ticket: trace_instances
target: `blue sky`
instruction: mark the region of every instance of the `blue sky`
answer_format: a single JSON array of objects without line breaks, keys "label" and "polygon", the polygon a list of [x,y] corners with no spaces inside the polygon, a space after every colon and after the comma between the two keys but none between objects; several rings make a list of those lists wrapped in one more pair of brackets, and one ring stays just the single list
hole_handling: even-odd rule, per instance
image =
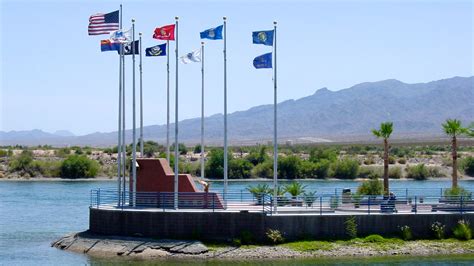
[{"label": "blue sky", "polygon": [[[179,43],[180,55],[193,50],[200,46],[199,31],[222,24],[222,16],[228,16],[228,111],[233,112],[273,102],[271,70],[255,70],[251,64],[254,57],[270,51],[271,47],[252,44],[251,31],[271,29],[273,20],[278,20],[278,102],[308,96],[324,86],[336,91],[362,82],[395,78],[408,83],[424,82],[456,76],[473,76],[473,1],[205,1],[123,1],[124,25],[129,26],[131,18],[136,18],[136,30],[143,32],[143,47],[149,47],[162,42],[151,38],[155,27],[173,23],[175,15],[180,17]],[[85,134],[97,131],[113,131],[117,129],[118,69],[118,56],[113,52],[100,52],[100,41],[108,36],[87,36],[88,16],[98,12],[109,12],[119,8],[119,1],[1,1],[1,91],[1,118],[0,130],[28,130],[36,128],[48,131],[67,129],[76,134]],[[144,125],[161,124],[166,123],[166,58],[144,58]],[[223,112],[223,74],[222,41],[206,41],[206,116]],[[200,64],[181,65],[179,75],[180,79],[179,120],[200,116]],[[131,126],[131,55],[127,59],[127,127]],[[174,43],[170,57],[172,99],[174,103]],[[138,93],[138,61],[137,57],[137,97]],[[174,122],[174,108],[172,104],[172,119]]]}]

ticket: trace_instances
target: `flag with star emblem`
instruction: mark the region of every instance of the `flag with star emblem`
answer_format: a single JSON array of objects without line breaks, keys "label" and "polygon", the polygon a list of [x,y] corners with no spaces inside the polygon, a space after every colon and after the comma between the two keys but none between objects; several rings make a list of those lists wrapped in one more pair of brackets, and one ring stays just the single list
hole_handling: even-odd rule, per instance
[{"label": "flag with star emblem", "polygon": [[252,33],[253,43],[256,44],[261,44],[269,46],[273,46],[274,32],[274,30],[271,30],[267,31],[256,31]]},{"label": "flag with star emblem", "polygon": [[202,32],[200,32],[200,38],[203,39],[207,39],[216,40],[223,39],[223,34],[222,36],[223,29],[223,25],[220,25],[220,26],[213,28],[208,29]]}]

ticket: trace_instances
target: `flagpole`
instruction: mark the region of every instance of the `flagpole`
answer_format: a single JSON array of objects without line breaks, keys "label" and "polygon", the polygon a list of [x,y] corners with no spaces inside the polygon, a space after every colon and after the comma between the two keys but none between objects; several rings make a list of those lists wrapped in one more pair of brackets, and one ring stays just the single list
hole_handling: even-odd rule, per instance
[{"label": "flagpole", "polygon": [[[122,146],[122,158],[123,162],[122,166],[123,174],[123,181],[122,179],[123,187],[123,198],[122,196],[123,205],[125,204],[126,188],[126,179],[127,169],[126,165],[127,163],[126,156],[127,158],[126,151],[126,140],[125,133],[126,125],[125,118],[126,114],[125,95],[125,59],[124,55],[123,44],[121,47],[122,69]],[[130,181],[130,176],[129,179]]]},{"label": "flagpole", "polygon": [[132,143],[132,169],[133,189],[133,205],[135,208],[136,204],[136,116],[135,83],[135,47],[134,43],[135,39],[135,21],[136,20],[132,19],[132,92],[132,106],[133,110],[132,115],[133,113],[132,121],[133,125],[132,138],[133,138]]},{"label": "flagpole", "polygon": [[140,84],[140,157],[143,157],[144,149],[143,130],[143,99],[142,80],[142,34],[140,31],[139,36],[139,68],[140,74],[139,72]]},{"label": "flagpole", "polygon": [[178,205],[179,179],[178,181],[179,176],[178,172],[179,170],[178,166],[179,162],[179,155],[178,132],[178,64],[178,21],[179,17],[175,17],[176,22],[175,23],[175,31],[176,35],[175,40],[176,50],[175,48],[176,60],[176,71],[175,76],[176,74],[175,89],[175,126],[175,143],[174,147],[175,151],[174,150],[175,155],[174,162],[174,209],[178,209]]},{"label": "flagpole", "polygon": [[224,49],[223,51],[224,55],[224,207],[226,210],[227,206],[227,197],[228,175],[228,163],[227,130],[227,70],[226,47],[226,17],[223,17],[223,25],[224,35],[223,33]]},{"label": "flagpole", "polygon": [[[119,58],[119,97],[118,118],[118,135],[117,156],[117,172],[118,194],[118,206],[120,206],[121,202],[121,130],[122,108],[122,104],[121,100],[122,96],[122,63],[121,52],[120,50]],[[119,23],[120,31],[122,28],[122,5],[120,5],[120,9],[119,14],[120,14]],[[120,45],[120,49],[121,49],[122,45]]]},{"label": "flagpole", "polygon": [[166,50],[167,60],[167,117],[166,136],[166,145],[167,151],[166,155],[167,157],[168,165],[170,165],[170,151],[169,138],[170,118],[170,78],[169,73],[170,75],[169,62],[169,40],[167,40]]},{"label": "flagpole", "polygon": [[201,70],[202,74],[202,92],[201,111],[201,178],[204,178],[205,171],[204,166],[204,42],[201,42],[201,56],[202,66]]},{"label": "flagpole", "polygon": [[273,45],[274,51],[274,88],[274,135],[273,140],[274,148],[273,179],[274,187],[273,200],[274,212],[277,213],[277,199],[278,195],[277,191],[278,185],[278,171],[277,167],[278,159],[278,154],[277,131],[277,37],[277,23],[278,22],[274,21],[274,47]]}]

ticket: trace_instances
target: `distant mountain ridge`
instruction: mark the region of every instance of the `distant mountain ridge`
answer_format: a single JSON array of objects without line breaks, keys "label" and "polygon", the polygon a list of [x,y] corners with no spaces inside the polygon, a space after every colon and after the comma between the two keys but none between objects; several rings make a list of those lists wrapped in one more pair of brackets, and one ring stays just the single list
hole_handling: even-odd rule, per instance
[{"label": "distant mountain ridge", "polygon": [[[351,138],[370,137],[370,129],[377,127],[383,121],[394,121],[394,136],[417,134],[436,135],[441,134],[441,123],[448,118],[457,118],[466,123],[474,121],[474,77],[454,77],[426,83],[409,84],[393,79],[358,84],[349,88],[336,91],[331,91],[326,88],[319,89],[312,95],[295,100],[288,100],[278,104],[278,127],[279,141],[305,139],[340,140]],[[273,132],[273,105],[261,105],[242,111],[235,112],[228,115],[228,138],[231,143],[252,143],[271,140]],[[80,136],[60,136],[36,130],[31,131],[0,132],[0,145],[22,144],[27,145],[47,144],[56,145],[85,145],[102,146],[115,145],[118,132],[96,133]],[[223,114],[216,114],[205,118],[205,137],[208,143],[221,144],[223,137]],[[200,117],[180,121],[179,140],[190,144],[200,142]],[[164,143],[166,134],[166,125],[153,125],[144,127],[144,138]],[[131,139],[131,130],[127,130],[127,138]],[[174,133],[174,124],[170,127]]]}]

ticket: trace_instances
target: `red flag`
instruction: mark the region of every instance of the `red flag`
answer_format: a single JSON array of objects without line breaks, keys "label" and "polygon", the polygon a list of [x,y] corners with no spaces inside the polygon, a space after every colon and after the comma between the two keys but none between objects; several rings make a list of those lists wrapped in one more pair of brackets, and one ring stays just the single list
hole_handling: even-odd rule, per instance
[{"label": "red flag", "polygon": [[172,25],[168,25],[161,27],[159,27],[154,30],[154,33],[153,38],[161,40],[175,40],[175,24],[170,24]]}]

